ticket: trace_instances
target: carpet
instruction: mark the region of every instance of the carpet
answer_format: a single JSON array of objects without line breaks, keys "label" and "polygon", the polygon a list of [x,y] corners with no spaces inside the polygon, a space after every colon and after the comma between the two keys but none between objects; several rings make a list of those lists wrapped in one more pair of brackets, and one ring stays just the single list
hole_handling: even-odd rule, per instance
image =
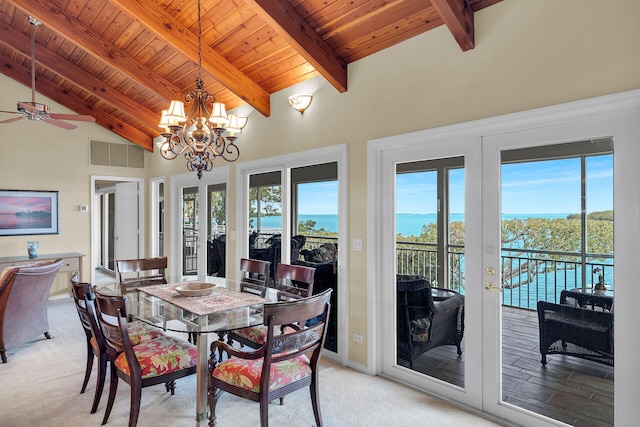
[{"label": "carpet", "polygon": [[[84,395],[79,393],[84,375],[86,359],[86,347],[84,334],[71,297],[49,301],[50,340],[42,338],[8,351],[8,363],[0,365],[0,425],[4,427],[45,426],[100,426],[108,398],[108,377],[97,413],[89,414],[95,388],[96,366]],[[321,361],[320,386],[321,410],[325,427],[375,426],[388,427],[399,425],[451,427],[468,426],[481,427],[498,425],[481,417],[466,412],[428,395],[380,377],[370,376],[339,365],[325,358]],[[163,384],[142,389],[142,402],[138,426],[197,426],[195,419],[195,375],[177,380],[175,396],[166,392]],[[314,426],[314,418],[308,390],[299,390],[286,397],[284,405],[273,402],[269,408],[269,422],[272,427]],[[223,427],[259,427],[259,404],[225,393],[218,400],[216,426]],[[107,425],[113,427],[128,426],[130,387],[120,380],[116,400]],[[200,422],[199,427],[205,427],[208,423]]]}]

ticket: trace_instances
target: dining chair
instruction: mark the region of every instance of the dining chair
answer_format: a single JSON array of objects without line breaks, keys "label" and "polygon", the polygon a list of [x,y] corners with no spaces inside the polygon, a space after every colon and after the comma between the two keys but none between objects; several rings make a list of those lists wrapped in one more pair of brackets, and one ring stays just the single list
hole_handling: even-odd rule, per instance
[{"label": "dining chair", "polygon": [[116,267],[119,278],[119,284],[122,294],[125,294],[136,288],[143,286],[162,284],[166,284],[165,270],[168,264],[167,257],[157,257],[153,258],[132,259],[120,260],[116,260]]},{"label": "dining chair", "polygon": [[[277,268],[276,281],[277,301],[285,301],[295,299],[305,298],[312,295],[315,269],[314,268],[285,264],[280,263]],[[267,328],[263,325],[257,325],[249,327],[243,328],[227,332],[227,342],[231,345],[235,341],[254,349],[258,348],[264,344],[266,337]]]},{"label": "dining chair", "polygon": [[131,391],[129,423],[129,427],[135,427],[139,416],[141,399],[141,388],[164,383],[166,390],[174,394],[175,388],[175,380],[196,373],[197,354],[196,346],[188,342],[168,335],[164,335],[134,346],[130,339],[127,328],[126,296],[109,296],[96,294],[97,317],[104,340],[107,356],[110,363],[110,385],[109,398],[102,424],[106,424],[113,406],[117,389],[118,380],[121,379],[130,385]]},{"label": "dining chair", "polygon": [[[260,426],[268,427],[268,410],[269,402],[279,399],[292,392],[308,386],[310,390],[311,399],[315,420],[318,427],[322,427],[322,422],[319,401],[318,368],[326,333],[326,326],[330,308],[330,296],[332,289],[304,299],[264,304],[264,326],[268,329],[265,344],[253,351],[243,351],[221,341],[214,341],[211,345],[210,370],[208,386],[208,396],[210,411],[210,425],[215,425],[216,415],[216,406],[223,391],[260,403]],[[316,323],[306,328],[300,327],[298,322],[303,318],[307,320],[315,319]],[[228,359],[220,361],[217,354],[221,351],[227,353]],[[290,330],[286,333],[278,333],[281,326],[285,326]]]},{"label": "dining chair", "polygon": [[[102,395],[106,375],[107,361],[106,349],[103,336],[97,322],[95,306],[95,295],[90,283],[76,281],[72,278],[71,282],[72,288],[72,293],[77,311],[86,336],[87,350],[87,360],[84,380],[80,394],[84,393],[91,375],[94,357],[98,360],[97,379],[93,405],[90,413],[95,413]],[[127,328],[132,344],[136,345],[164,335],[163,331],[139,321],[128,323]]]},{"label": "dining chair", "polygon": [[264,298],[266,294],[270,277],[270,267],[271,263],[268,261],[243,258],[240,261],[240,282],[241,292],[246,292],[258,295]]}]

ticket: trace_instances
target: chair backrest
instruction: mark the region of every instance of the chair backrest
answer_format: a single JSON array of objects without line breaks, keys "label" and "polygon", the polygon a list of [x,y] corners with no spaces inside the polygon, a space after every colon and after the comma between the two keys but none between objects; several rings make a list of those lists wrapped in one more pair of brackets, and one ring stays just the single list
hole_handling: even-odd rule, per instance
[{"label": "chair backrest", "polygon": [[[90,283],[82,282],[78,282],[74,280],[71,280],[72,289],[72,293],[77,311],[82,325],[89,339],[92,333],[92,325],[88,305],[93,305],[94,295]],[[95,316],[93,320],[95,323]]]},{"label": "chair backrest", "polygon": [[[314,370],[319,361],[321,351],[324,345],[327,330],[326,326],[330,310],[330,298],[332,290],[328,289],[324,292],[311,297],[290,301],[264,304],[264,323],[267,327],[267,336],[264,348],[264,360],[261,389],[267,390],[270,377],[270,364],[312,352],[311,363]],[[279,332],[288,326],[288,332],[283,334]],[[310,326],[302,328],[297,325],[306,323]],[[303,319],[305,323],[299,322]]]},{"label": "chair backrest", "polygon": [[168,264],[167,257],[158,257],[156,258],[130,259],[126,260],[116,260],[116,266],[119,277],[119,282],[121,289],[124,293],[133,288],[150,285],[164,284],[168,282],[165,277],[165,270]]},{"label": "chair backrest", "polygon": [[86,282],[78,282],[72,279],[72,292],[79,317],[88,339],[94,336],[98,346],[102,351],[104,348],[104,343],[101,331],[97,321],[95,305],[95,295],[91,284]]},{"label": "chair backrest", "polygon": [[[119,295],[104,295],[96,292],[95,295],[97,321],[104,340],[105,348],[109,358],[112,362],[120,353],[128,351],[133,355],[133,347],[130,341],[127,329],[127,316],[126,297]],[[131,370],[140,369],[139,363],[134,362],[134,366],[130,366]],[[127,361],[130,362],[128,356]]]},{"label": "chair backrest", "polygon": [[270,274],[270,267],[271,263],[268,261],[243,258],[240,261],[240,271],[241,275],[240,280],[242,282],[252,283],[260,285],[267,286]]},{"label": "chair backrest", "polygon": [[47,311],[47,304],[52,285],[59,269],[64,264],[62,259],[53,260],[23,267],[12,267],[2,273],[0,280],[0,350],[26,342],[49,330]]},{"label": "chair backrest", "polygon": [[315,268],[297,265],[284,264],[280,263],[277,268],[276,279],[276,289],[278,293],[278,300],[282,301],[310,297],[313,293],[313,288],[315,273]]}]

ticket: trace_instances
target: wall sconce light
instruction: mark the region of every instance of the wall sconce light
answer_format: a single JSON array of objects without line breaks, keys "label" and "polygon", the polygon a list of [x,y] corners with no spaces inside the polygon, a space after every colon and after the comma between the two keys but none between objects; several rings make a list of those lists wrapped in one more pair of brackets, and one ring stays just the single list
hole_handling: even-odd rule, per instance
[{"label": "wall sconce light", "polygon": [[293,95],[288,98],[289,105],[298,111],[302,114],[309,106],[312,100],[312,95],[296,94],[298,95]]}]

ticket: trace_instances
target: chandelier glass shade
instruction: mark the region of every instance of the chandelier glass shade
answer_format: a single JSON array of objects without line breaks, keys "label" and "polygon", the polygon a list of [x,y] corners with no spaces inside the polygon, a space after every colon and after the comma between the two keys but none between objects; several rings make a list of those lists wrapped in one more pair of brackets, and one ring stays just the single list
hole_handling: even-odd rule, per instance
[{"label": "chandelier glass shade", "polygon": [[[202,177],[202,172],[212,170],[214,160],[218,157],[231,163],[239,158],[239,150],[235,142],[247,121],[247,117],[239,117],[233,114],[227,114],[225,103],[215,102],[215,97],[204,89],[204,84],[201,77],[201,46],[200,1],[198,1],[198,76],[196,80],[196,87],[185,95],[184,101],[172,100],[168,109],[162,111],[162,116],[158,125],[162,130],[161,135],[164,139],[158,144],[161,156],[166,159],[172,160],[183,154],[187,162],[187,170],[197,172],[198,178]],[[185,103],[191,108],[185,114]]]}]

